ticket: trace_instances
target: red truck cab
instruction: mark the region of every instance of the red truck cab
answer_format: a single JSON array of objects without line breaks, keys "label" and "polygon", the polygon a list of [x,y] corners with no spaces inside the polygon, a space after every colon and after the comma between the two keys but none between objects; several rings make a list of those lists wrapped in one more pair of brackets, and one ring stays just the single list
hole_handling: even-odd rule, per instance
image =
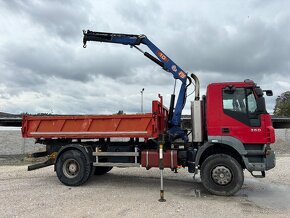
[{"label": "red truck cab", "polygon": [[206,126],[208,137],[223,136],[230,136],[236,138],[244,144],[267,144],[274,143],[275,139],[274,128],[272,127],[271,118],[267,112],[265,106],[265,101],[263,95],[263,91],[252,82],[232,82],[230,83],[215,83],[208,85],[207,89],[206,104]]}]

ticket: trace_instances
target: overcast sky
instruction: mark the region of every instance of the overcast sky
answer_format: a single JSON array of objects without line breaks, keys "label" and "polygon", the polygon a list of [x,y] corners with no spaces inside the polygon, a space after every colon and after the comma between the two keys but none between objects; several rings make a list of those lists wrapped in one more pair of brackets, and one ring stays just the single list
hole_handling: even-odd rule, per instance
[{"label": "overcast sky", "polygon": [[[88,1],[26,0],[0,0],[0,111],[15,113],[27,112],[32,113],[93,114],[115,113],[119,110],[129,113],[140,112],[141,91],[144,87],[144,109],[149,112],[151,108],[151,99],[157,99],[158,92],[164,96],[167,106],[174,83],[172,76],[153,63],[136,50],[123,45],[89,42],[86,49],[82,48],[82,29],[97,31],[144,34],[184,70],[199,75],[202,87],[201,91],[203,95],[208,83],[226,81],[242,81],[247,78],[252,79],[264,89],[273,89],[274,97],[267,97],[267,109],[272,112],[276,97],[285,91],[290,90],[290,1],[255,0],[227,1],[164,1],[148,0],[136,1],[130,0],[118,1],[94,0]],[[183,114],[189,114],[189,104],[187,104]],[[190,95],[188,102],[194,97]]]}]

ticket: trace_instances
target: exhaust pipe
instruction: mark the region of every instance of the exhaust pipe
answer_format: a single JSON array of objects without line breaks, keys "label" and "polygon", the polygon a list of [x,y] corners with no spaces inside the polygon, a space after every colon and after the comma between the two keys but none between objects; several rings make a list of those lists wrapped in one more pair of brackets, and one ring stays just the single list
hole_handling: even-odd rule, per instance
[{"label": "exhaust pipe", "polygon": [[191,106],[192,132],[192,142],[196,142],[199,143],[203,141],[203,133],[204,135],[203,128],[203,118],[204,120],[203,114],[203,110],[204,110],[202,101],[200,99],[200,83],[198,78],[195,74],[191,74],[192,79],[194,79],[195,83],[195,97],[194,101],[191,102]]},{"label": "exhaust pipe", "polygon": [[195,84],[195,100],[199,100],[200,98],[200,83],[198,77],[194,74],[192,72],[191,76],[193,80],[194,78]]}]

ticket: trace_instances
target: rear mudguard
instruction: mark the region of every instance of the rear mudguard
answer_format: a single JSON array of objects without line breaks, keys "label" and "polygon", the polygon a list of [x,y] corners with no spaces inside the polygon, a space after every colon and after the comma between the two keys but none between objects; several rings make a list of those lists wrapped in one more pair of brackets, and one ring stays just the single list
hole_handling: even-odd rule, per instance
[{"label": "rear mudguard", "polygon": [[[55,160],[55,162],[56,164],[58,160],[62,153],[69,150],[77,150],[83,153],[86,159],[87,163],[93,163],[93,158],[92,154],[93,152],[92,147],[79,144],[70,144],[63,146],[58,152],[57,156]],[[55,168],[54,166],[54,170],[56,170]]]}]

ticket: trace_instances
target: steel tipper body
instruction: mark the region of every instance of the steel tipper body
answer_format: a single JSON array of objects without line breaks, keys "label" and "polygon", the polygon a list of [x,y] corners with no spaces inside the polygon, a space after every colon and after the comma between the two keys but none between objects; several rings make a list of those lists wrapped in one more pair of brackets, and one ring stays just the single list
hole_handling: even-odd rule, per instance
[{"label": "steel tipper body", "polygon": [[30,137],[38,139],[88,139],[111,138],[113,137],[118,138],[141,138],[145,139],[154,138],[158,138],[159,134],[165,132],[168,125],[165,125],[167,120],[167,109],[160,110],[160,103],[157,101],[153,101],[153,109],[152,113],[136,114],[126,114],[104,115],[69,115],[61,116],[31,116],[27,115],[23,116],[22,133],[24,137]]},{"label": "steel tipper body", "polygon": [[23,116],[22,133],[24,137],[35,138],[37,143],[46,144],[47,151],[33,154],[35,157],[48,155],[48,160],[43,163],[30,166],[29,171],[54,164],[57,175],[60,181],[66,185],[75,186],[85,183],[91,174],[101,175],[107,173],[114,167],[144,167],[148,169],[155,167],[160,169],[161,180],[160,201],[164,201],[163,176],[163,171],[166,167],[177,173],[179,167],[187,167],[189,172],[195,176],[199,172],[204,187],[210,192],[217,195],[232,195],[242,188],[244,177],[243,171],[248,170],[254,176],[260,178],[265,177],[265,171],[275,168],[275,156],[270,144],[275,142],[275,138],[270,116],[266,110],[264,95],[272,95],[271,90],[262,90],[254,81],[214,83],[208,85],[206,95],[200,97],[199,90],[199,80],[195,75],[191,75],[195,85],[195,95],[192,99],[191,106],[191,127],[186,131],[181,125],[181,113],[186,100],[186,90],[191,80],[183,70],[143,35],[105,33],[88,31],[84,35],[84,47],[87,41],[99,41],[129,45],[135,47],[140,44],[146,45],[154,53],[155,57],[141,50],[144,55],[172,74],[174,79],[178,79],[182,82],[176,106],[172,100],[168,111],[163,105],[163,101],[161,96],[159,101],[153,101],[151,113],[98,116]]}]

